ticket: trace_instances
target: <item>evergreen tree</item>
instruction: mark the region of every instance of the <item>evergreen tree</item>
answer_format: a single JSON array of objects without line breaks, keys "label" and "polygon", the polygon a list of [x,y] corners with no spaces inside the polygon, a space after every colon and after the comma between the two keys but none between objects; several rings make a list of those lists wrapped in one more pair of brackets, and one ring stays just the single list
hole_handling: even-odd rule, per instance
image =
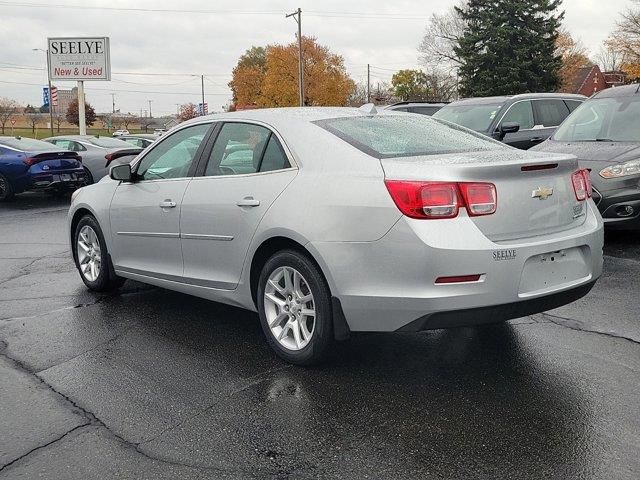
[{"label": "evergreen tree", "polygon": [[564,14],[558,10],[563,0],[469,0],[465,7],[455,7],[467,26],[454,52],[462,59],[459,71],[460,93],[464,96],[484,96],[516,94],[530,92],[555,92],[560,86],[559,70],[563,61],[556,53],[556,41]]}]

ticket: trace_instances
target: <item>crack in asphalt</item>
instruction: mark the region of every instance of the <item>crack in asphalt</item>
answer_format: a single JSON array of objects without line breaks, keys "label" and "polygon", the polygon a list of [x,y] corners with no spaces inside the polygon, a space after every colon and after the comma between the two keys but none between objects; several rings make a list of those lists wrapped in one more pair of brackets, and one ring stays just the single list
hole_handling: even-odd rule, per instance
[{"label": "crack in asphalt", "polygon": [[0,281],[0,285],[4,284],[22,277],[30,275],[32,273],[29,269],[36,263],[41,260],[48,258],[62,258],[62,255],[66,252],[57,252],[41,256],[37,257],[22,257],[25,259],[33,259],[25,265],[18,267],[20,268],[20,272],[6,279]]},{"label": "crack in asphalt", "polygon": [[595,334],[605,336],[611,338],[626,340],[636,345],[640,345],[640,341],[630,337],[613,332],[592,329],[588,328],[581,322],[577,320],[547,313],[541,313],[540,315],[544,317],[548,322],[566,328],[576,331]]},{"label": "crack in asphalt", "polygon": [[156,456],[141,449],[138,443],[128,440],[119,434],[115,432],[103,421],[92,412],[84,408],[71,398],[58,390],[42,378],[33,370],[24,363],[6,353],[7,343],[0,340],[0,355],[8,360],[18,367],[18,369],[36,378],[40,383],[53,392],[61,397],[87,420],[87,422],[73,428],[51,441],[32,449],[26,453],[4,465],[0,466],[0,472],[19,461],[24,459],[34,452],[45,448],[61,440],[74,431],[89,426],[98,426],[103,428],[110,434],[126,447],[133,450],[147,459],[175,466],[180,466],[199,470],[232,473],[237,472],[252,473],[243,469],[228,469],[196,465]]}]

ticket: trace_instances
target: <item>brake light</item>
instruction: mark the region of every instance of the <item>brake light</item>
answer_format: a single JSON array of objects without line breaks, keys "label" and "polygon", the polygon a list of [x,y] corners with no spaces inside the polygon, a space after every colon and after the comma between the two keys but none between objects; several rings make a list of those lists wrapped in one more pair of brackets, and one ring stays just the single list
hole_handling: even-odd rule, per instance
[{"label": "brake light", "polygon": [[33,157],[27,157],[23,159],[23,163],[28,167],[30,167],[37,163],[37,159]]},{"label": "brake light", "polygon": [[385,184],[395,204],[403,214],[409,217],[419,219],[445,219],[458,217],[460,208],[466,208],[470,216],[477,216],[493,214],[497,208],[497,193],[494,185],[490,183],[423,182],[414,181],[385,180]]},{"label": "brake light", "polygon": [[577,201],[583,201],[590,197],[591,197],[591,186],[590,175],[588,170],[582,169],[584,170],[579,170],[573,173],[571,178],[574,191]]},{"label": "brake light", "polygon": [[111,153],[105,155],[105,158],[107,161],[105,165],[105,168],[108,167],[114,158],[114,155]]}]

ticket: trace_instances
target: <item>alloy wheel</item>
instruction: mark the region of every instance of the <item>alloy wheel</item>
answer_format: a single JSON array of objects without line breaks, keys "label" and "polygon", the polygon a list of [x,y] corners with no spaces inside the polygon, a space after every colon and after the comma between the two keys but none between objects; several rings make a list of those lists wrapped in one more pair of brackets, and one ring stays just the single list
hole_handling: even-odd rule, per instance
[{"label": "alloy wheel", "polygon": [[313,295],[307,281],[300,272],[291,267],[283,266],[274,270],[269,277],[266,284],[264,294],[264,309],[269,328],[275,339],[285,348],[296,351],[302,349],[308,345],[312,338],[316,322],[316,313]]},{"label": "alloy wheel", "polygon": [[100,243],[97,235],[94,229],[88,225],[84,225],[80,231],[77,240],[77,255],[79,267],[82,275],[90,282],[95,282],[100,274],[102,263]]}]

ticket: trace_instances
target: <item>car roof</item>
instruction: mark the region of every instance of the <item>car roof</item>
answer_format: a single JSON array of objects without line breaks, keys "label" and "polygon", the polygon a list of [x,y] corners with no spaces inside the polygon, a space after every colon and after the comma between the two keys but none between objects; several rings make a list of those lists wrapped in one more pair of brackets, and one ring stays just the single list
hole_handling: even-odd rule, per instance
[{"label": "car roof", "polygon": [[398,102],[385,106],[384,109],[393,109],[394,107],[409,106],[407,107],[420,106],[439,106],[441,107],[446,105],[451,102],[439,102],[417,101],[404,101],[402,102]]},{"label": "car roof", "polygon": [[121,136],[115,139],[128,138],[138,138],[154,140],[158,138],[156,135],[150,134],[127,134]]},{"label": "car roof", "polygon": [[526,93],[523,94],[499,96],[481,97],[472,97],[461,99],[452,103],[452,104],[459,105],[463,104],[472,105],[477,104],[477,105],[501,103],[505,103],[511,100],[524,100],[535,99],[558,98],[566,99],[585,100],[588,98],[580,94],[562,93]]},{"label": "car roof", "polygon": [[637,84],[633,84],[609,88],[596,93],[590,98],[604,98],[627,97],[631,97],[637,95],[640,97],[640,84],[635,83]]},{"label": "car roof", "polygon": [[[372,115],[367,110],[358,108],[346,107],[284,107],[280,108],[253,109],[232,112],[218,113],[194,118],[183,123],[180,125],[195,124],[208,120],[226,121],[239,120],[244,120],[262,122],[272,125],[302,122],[312,122],[329,119],[349,117],[368,116]],[[376,107],[377,114],[384,115],[402,115],[403,113]]]},{"label": "car roof", "polygon": [[47,137],[47,139],[62,139],[83,140],[87,140],[97,138],[111,138],[110,136],[104,135],[99,135],[101,136],[95,135],[59,135],[57,136]]}]

